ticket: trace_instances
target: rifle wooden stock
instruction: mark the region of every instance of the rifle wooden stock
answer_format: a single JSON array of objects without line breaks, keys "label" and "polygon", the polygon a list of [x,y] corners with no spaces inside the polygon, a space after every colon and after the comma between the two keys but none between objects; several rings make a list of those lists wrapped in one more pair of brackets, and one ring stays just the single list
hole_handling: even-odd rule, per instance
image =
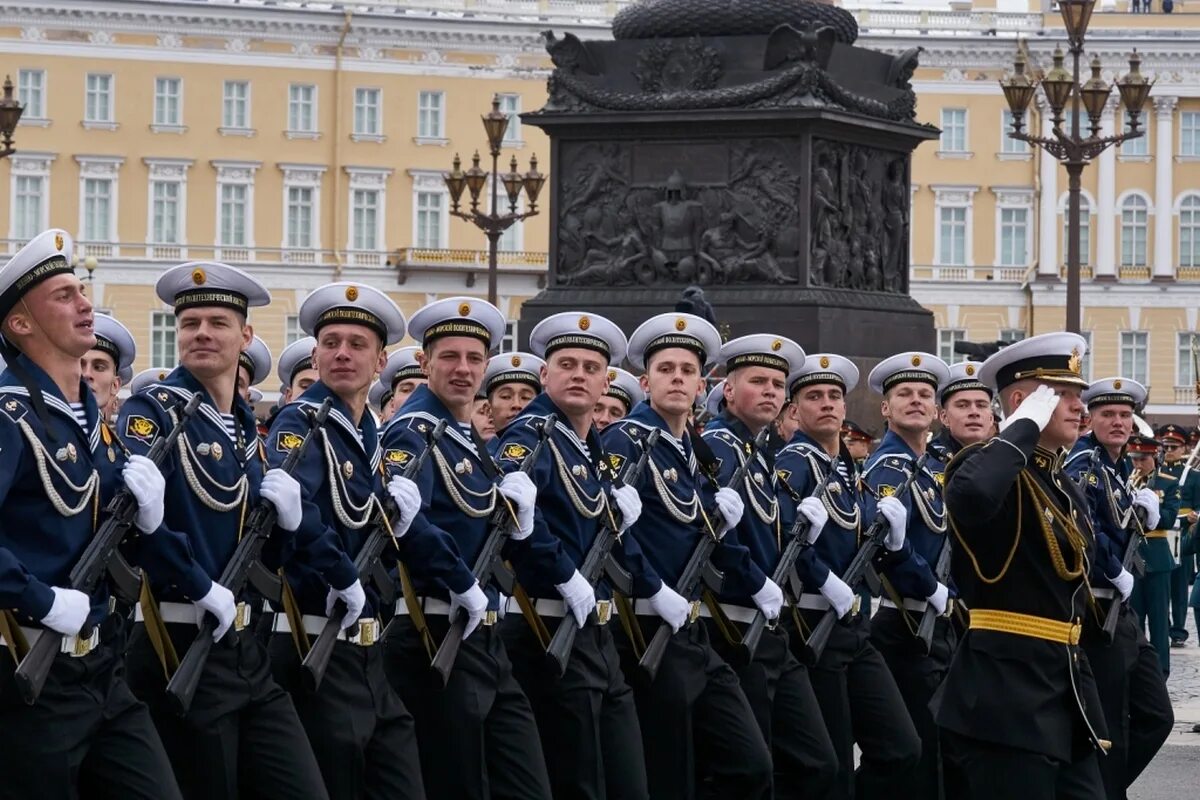
[{"label": "rifle wooden stock", "polygon": [[[262,549],[276,524],[277,510],[272,502],[261,499],[245,521],[243,532],[231,559],[223,571],[218,582],[237,597],[246,586],[254,564],[258,562]],[[214,615],[205,614],[200,623],[198,633],[181,660],[178,668],[166,687],[167,702],[175,713],[183,717],[189,710],[214,641],[213,636],[218,624]],[[332,406],[332,399],[327,398],[315,413],[305,409],[309,430],[303,441],[289,452],[280,468],[290,475],[304,455],[317,429],[324,425]],[[231,627],[225,637],[225,641],[236,642],[238,632]]]},{"label": "rifle wooden stock", "polygon": [[[336,603],[324,626],[302,661],[303,679],[309,691],[316,692],[320,686],[334,648],[340,628],[339,623],[348,608],[340,598]],[[354,565],[360,582],[365,586],[374,580],[383,550],[392,538],[392,530],[399,521],[393,500],[389,499],[383,510],[389,521],[379,520],[355,557]],[[446,420],[440,420],[432,431],[428,433],[424,450],[404,468],[403,477],[411,480],[419,474],[433,448],[443,435],[447,425]]]},{"label": "rifle wooden stock", "polygon": [[[110,564],[120,557],[118,547],[133,524],[138,510],[137,501],[127,487],[123,486],[115,494],[106,508],[106,520],[97,530],[69,575],[69,588],[91,595],[101,580],[110,570]],[[33,705],[40,695],[54,660],[61,647],[62,636],[48,629],[36,641],[16,669],[14,679],[20,694],[27,704]],[[186,422],[198,408],[202,399],[196,392],[183,408],[176,424],[166,436],[155,441],[146,456],[159,468],[174,447]],[[79,635],[86,638],[92,634],[91,626],[85,626]]]},{"label": "rifle wooden stock", "polygon": [[[882,547],[890,526],[882,514],[878,514],[864,537],[865,541],[855,555],[842,577],[843,581],[853,590],[858,581],[862,579],[878,552]],[[839,618],[835,609],[831,607],[825,611],[806,641],[804,651],[807,663],[811,666],[819,662],[834,626]],[[920,456],[903,484],[899,486],[894,495],[899,500],[909,491],[923,469],[929,455],[928,451]]]},{"label": "rifle wooden stock", "polygon": [[[594,587],[603,577],[608,567],[610,555],[621,534],[613,519],[601,530],[590,547],[580,568],[581,575]],[[564,674],[579,627],[569,609],[562,618],[546,649],[547,655],[560,677]],[[643,439],[638,460],[627,469],[624,475],[614,481],[614,488],[637,483],[646,466],[651,451],[657,442],[661,433],[661,429],[655,428]]]}]

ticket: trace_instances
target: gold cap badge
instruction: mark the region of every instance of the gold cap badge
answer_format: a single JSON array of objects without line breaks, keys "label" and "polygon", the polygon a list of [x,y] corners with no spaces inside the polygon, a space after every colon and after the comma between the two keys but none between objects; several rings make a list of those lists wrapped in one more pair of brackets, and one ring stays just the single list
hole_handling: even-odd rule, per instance
[{"label": "gold cap badge", "polygon": [[590,327],[590,321],[589,317],[585,316],[581,316],[578,321],[578,325],[579,329],[583,331],[587,331]]},{"label": "gold cap badge", "polygon": [[772,351],[779,351],[782,346],[782,340],[777,339],[772,342],[771,347]]},{"label": "gold cap badge", "polygon": [[522,361],[521,357],[517,355],[513,355],[511,358],[511,365],[514,367],[518,367],[521,365]]},{"label": "gold cap badge", "polygon": [[911,358],[911,362],[912,366],[917,367],[915,366],[920,366],[921,362],[921,357],[918,355],[913,355]]},{"label": "gold cap badge", "polygon": [[687,321],[683,318],[678,318],[675,323],[676,330],[681,331],[685,330],[687,326]]},{"label": "gold cap badge", "polygon": [[617,373],[613,370],[608,370],[608,379],[610,382],[616,379]]},{"label": "gold cap badge", "polygon": [[64,247],[64,237],[60,234],[56,234],[54,240],[55,246],[57,250],[61,251]]},{"label": "gold cap badge", "polygon": [[459,316],[464,317],[468,316],[470,312],[471,308],[469,304],[464,302],[458,308]]},{"label": "gold cap badge", "polygon": [[822,356],[820,359],[820,367],[823,369],[827,369],[830,365],[830,359],[826,356]]},{"label": "gold cap badge", "polygon": [[1068,369],[1075,374],[1081,374],[1082,357],[1078,347],[1073,347],[1068,362]]},{"label": "gold cap badge", "polygon": [[206,274],[204,270],[200,268],[197,268],[193,270],[191,275],[192,281],[197,286],[205,284],[206,280]]},{"label": "gold cap badge", "polygon": [[1120,390],[1122,386],[1122,382],[1119,378],[1113,381],[1113,388],[1116,390]]},{"label": "gold cap badge", "polygon": [[348,286],[345,291],[345,296],[346,300],[353,302],[358,299],[359,293],[357,287],[353,286]]},{"label": "gold cap badge", "polygon": [[968,364],[965,368],[965,372],[967,376],[974,376],[975,372],[975,367]]}]

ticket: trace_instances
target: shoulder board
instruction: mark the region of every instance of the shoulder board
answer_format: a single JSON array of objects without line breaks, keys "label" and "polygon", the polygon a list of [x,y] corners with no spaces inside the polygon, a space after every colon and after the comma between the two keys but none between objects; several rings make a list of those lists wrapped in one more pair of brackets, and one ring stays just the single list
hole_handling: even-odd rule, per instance
[{"label": "shoulder board", "polygon": [[620,430],[630,439],[636,442],[645,437],[653,428],[640,422],[633,420],[626,419],[618,421],[615,425],[620,425]]},{"label": "shoulder board", "polygon": [[907,454],[895,454],[880,457],[872,463],[867,465],[861,474],[865,477],[878,467],[884,467],[894,469],[906,473],[908,464],[912,459]]},{"label": "shoulder board", "polygon": [[1063,464],[1069,464],[1080,458],[1087,457],[1089,459],[1092,451],[1084,449],[1068,454]]},{"label": "shoulder board", "polygon": [[1178,479],[1176,476],[1160,471],[1159,470],[1158,477],[1167,479],[1168,480],[1177,481]]},{"label": "shoulder board", "polygon": [[17,398],[10,394],[5,393],[0,395],[0,411],[12,421],[16,422],[29,413],[29,409],[25,401]]},{"label": "shoulder board", "polygon": [[[436,426],[439,420],[431,414],[424,412],[413,412],[396,419],[397,424],[405,425],[409,429],[418,432],[423,436]],[[450,430],[450,425],[446,430]]]},{"label": "shoulder board", "polygon": [[734,434],[729,430],[724,428],[721,428],[710,431],[705,431],[701,437],[707,441],[713,439],[717,440],[733,448],[737,449],[742,446],[742,441]]},{"label": "shoulder board", "polygon": [[[150,399],[164,410],[169,410],[175,406],[178,402],[178,396],[174,392],[159,384],[152,384],[144,389],[138,396],[143,396]],[[184,401],[190,400],[190,393],[185,390],[181,389],[177,391],[184,392],[189,395]]]}]

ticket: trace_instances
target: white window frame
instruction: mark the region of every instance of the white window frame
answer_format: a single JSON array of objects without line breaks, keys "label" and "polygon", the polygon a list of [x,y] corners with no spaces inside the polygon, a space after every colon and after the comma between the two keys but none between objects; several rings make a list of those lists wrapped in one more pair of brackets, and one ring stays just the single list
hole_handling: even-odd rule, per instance
[{"label": "white window frame", "polygon": [[1081,376],[1083,380],[1089,382],[1092,380],[1093,347],[1093,337],[1091,331],[1081,331],[1080,334],[1086,340],[1086,349],[1081,362]]},{"label": "white window frame", "polygon": [[1002,158],[1024,158],[1030,156],[1030,148],[1028,143],[1023,140],[1012,138],[1009,134],[1012,128],[1011,124],[1013,117],[1011,110],[1004,109],[1001,113],[1001,142],[999,153]]},{"label": "white window frame", "polygon": [[[500,101],[500,110],[508,116],[509,120],[502,143],[506,146],[518,146],[523,144],[520,115],[522,99],[520,93],[498,93],[498,97]],[[505,108],[506,104],[511,104],[513,108]]]},{"label": "white window frame", "polygon": [[[252,85],[249,79],[231,79],[223,81],[222,88],[221,125],[218,130],[223,135],[233,135],[252,136],[255,132],[252,119]],[[234,121],[227,115],[227,108],[230,103],[239,103],[243,105],[243,125],[230,124]],[[235,98],[229,93],[233,86],[245,87],[245,98]]]},{"label": "white window frame", "polygon": [[1178,331],[1176,338],[1176,370],[1175,387],[1192,387],[1195,381],[1194,368],[1191,352],[1191,342],[1195,342],[1198,349],[1200,349],[1200,332],[1190,331]]},{"label": "white window frame", "polygon": [[[1178,255],[1177,259],[1179,267],[1200,268],[1200,193],[1190,191],[1180,196],[1176,204],[1175,214],[1178,218],[1176,243]],[[1190,233],[1190,248],[1185,248],[1184,233],[1186,228]],[[1184,256],[1190,250],[1191,258]]]},{"label": "white window frame", "polygon": [[[174,369],[178,362],[178,341],[177,322],[174,312],[170,310],[157,310],[150,312],[149,327],[149,352],[150,368],[167,369]],[[156,356],[165,356],[168,354],[156,352],[159,348],[165,349],[169,337],[171,357],[161,359]],[[163,336],[162,345],[156,345],[156,336]]]},{"label": "white window frame", "polygon": [[114,246],[101,251],[109,255],[115,255],[119,252],[116,243],[120,241],[118,232],[119,210],[119,170],[126,159],[120,156],[76,155],[75,159],[80,168],[79,187],[79,231],[81,238],[88,229],[85,223],[87,214],[85,198],[87,180],[109,180],[111,185],[108,228],[109,236],[107,240],[97,240],[81,239],[82,243],[101,244],[107,243]]},{"label": "white window frame", "polygon": [[[370,264],[381,265],[385,262],[387,249],[386,238],[386,192],[387,182],[393,170],[389,168],[346,166],[345,171],[348,176],[347,219],[347,233],[346,250],[357,255],[353,257]],[[355,216],[354,197],[356,191],[375,191],[377,195],[375,247],[366,251],[355,248]]]},{"label": "white window frame", "polygon": [[57,154],[29,151],[19,151],[9,158],[11,172],[9,210],[9,227],[10,251],[14,252],[30,238],[18,236],[17,225],[17,178],[39,178],[42,182],[42,189],[40,215],[36,225],[37,229],[34,234],[49,228],[49,211],[51,199],[51,188],[50,173],[51,165],[57,158]]},{"label": "white window frame", "polygon": [[[383,115],[383,90],[377,86],[361,86],[354,89],[352,116],[352,129],[351,140],[358,142],[385,142]],[[373,110],[375,117],[375,124],[372,130],[361,129],[359,123],[360,108],[365,112],[372,107],[360,102],[360,93],[373,93],[375,100]]]},{"label": "white window frame", "polygon": [[[412,196],[411,237],[412,247],[420,249],[448,249],[449,245],[450,199],[441,172],[429,170],[414,170],[407,171],[412,180]],[[443,198],[439,226],[439,242],[437,248],[427,248],[419,245],[419,195],[425,192],[443,194]]]},{"label": "white window frame", "polygon": [[[1150,364],[1150,339],[1149,332],[1144,330],[1132,330],[1118,332],[1118,372],[1123,376],[1139,382],[1144,385],[1148,383]],[[1143,349],[1141,370],[1137,370],[1137,351],[1139,347]],[[1126,351],[1127,347],[1131,348],[1131,362],[1127,368],[1126,359]],[[1127,337],[1131,337],[1129,342],[1127,345]],[[1138,341],[1135,337],[1140,337],[1140,345]]]},{"label": "white window frame", "polygon": [[[1139,191],[1129,191],[1119,197],[1116,206],[1118,243],[1117,263],[1120,268],[1149,268],[1151,264],[1150,257],[1150,237],[1152,226],[1151,217],[1155,214],[1152,200]],[[1142,263],[1125,263],[1125,240],[1126,224],[1125,220],[1126,204],[1135,199],[1143,204],[1139,210],[1144,211],[1145,219],[1141,225],[1143,244],[1143,256]],[[1136,239],[1133,248],[1136,256]]]},{"label": "white window frame", "polygon": [[1028,338],[1025,328],[1001,328],[999,331],[998,340],[1009,343],[1014,343]]},{"label": "white window frame", "polygon": [[[211,164],[217,173],[215,204],[215,228],[214,235],[217,256],[223,260],[242,260],[231,256],[244,254],[248,260],[253,260],[255,246],[255,181],[257,171],[263,162],[254,161],[212,160]],[[243,244],[235,244],[222,241],[222,189],[223,185],[237,185],[244,186],[246,190],[246,214],[244,228],[247,241]]]},{"label": "white window frame", "polygon": [[505,322],[505,329],[500,342],[499,351],[501,353],[517,352],[519,340],[519,319],[512,319]]},{"label": "white window frame", "polygon": [[[321,190],[322,178],[327,168],[323,165],[282,163],[278,165],[284,175],[282,197],[282,236],[280,248],[286,252],[320,251],[322,219],[321,212]],[[289,217],[289,198],[291,189],[308,189],[312,191],[311,198],[312,213],[311,222],[311,241],[306,245],[293,246],[288,243],[291,236]]]},{"label": "white window frame", "polygon": [[[319,106],[318,102],[319,90],[317,84],[307,83],[290,83],[288,89],[288,96],[287,115],[285,135],[290,139],[318,139],[320,135],[319,130]],[[305,104],[309,105],[310,127],[304,128],[292,124],[299,121],[299,116],[293,112]],[[292,94],[298,90],[311,90],[311,97],[307,100],[297,100]]]},{"label": "white window frame", "polygon": [[[179,258],[186,257],[187,233],[187,179],[189,170],[194,162],[190,159],[160,158],[143,158],[149,172],[147,210],[146,243],[172,249],[179,248]],[[177,215],[176,228],[178,241],[173,242],[158,241],[154,235],[155,199],[156,184],[167,184],[173,183],[178,185]]]},{"label": "white window frame", "polygon": [[[431,143],[442,144],[446,142],[445,136],[446,132],[446,93],[442,90],[419,90],[418,95],[417,124],[416,139],[417,143]],[[425,100],[437,97],[437,105],[435,118],[437,127],[435,131],[426,130],[425,122],[432,109],[428,108]]]},{"label": "white window frame", "polygon": [[[939,139],[939,155],[954,154],[961,155],[970,153],[969,142],[969,118],[968,109],[959,107],[941,108],[941,135]],[[947,136],[948,131],[959,126],[947,124],[947,115],[959,113],[960,111],[962,115],[961,134],[961,142],[950,141]]]},{"label": "white window frame", "polygon": [[[118,127],[115,118],[115,103],[116,77],[114,73],[98,72],[87,72],[85,76],[83,127],[90,129],[114,130]],[[106,102],[103,111],[103,118],[89,116],[89,99],[94,91],[88,86],[93,77],[107,79],[107,88],[104,93]],[[97,89],[94,93],[99,94],[101,90]]]},{"label": "white window frame", "polygon": [[300,325],[298,314],[287,314],[284,318],[284,348],[305,337],[306,335]]},{"label": "white window frame", "polygon": [[[930,185],[935,194],[934,227],[934,252],[933,265],[941,267],[974,267],[973,238],[973,198],[979,187],[975,186],[941,185]],[[942,208],[965,208],[965,256],[963,264],[952,264],[945,261],[941,243]]]},{"label": "white window frame", "polygon": [[947,363],[951,364],[967,360],[967,355],[954,352],[953,347],[954,343],[960,341],[967,341],[966,328],[950,327],[937,329],[938,356]]},{"label": "white window frame", "polygon": [[[1033,262],[1033,233],[1034,189],[1025,187],[992,187],[992,191],[996,198],[995,225],[995,246],[994,263],[996,267],[1011,268],[1028,268]],[[1003,221],[1005,211],[1021,211],[1025,213],[1024,252],[1018,263],[1005,263],[1003,258],[1004,252],[1003,236],[1005,225]]]},{"label": "white window frame", "polygon": [[[17,100],[25,107],[18,124],[45,127],[49,122],[47,115],[47,70],[40,68],[20,68],[18,72],[17,89]],[[35,88],[28,85],[27,79],[36,75],[40,84]],[[36,103],[31,97],[36,92]]]},{"label": "white window frame", "polygon": [[[187,130],[183,124],[184,105],[184,87],[182,78],[174,76],[156,76],[154,80],[153,103],[153,121],[150,127],[153,132],[159,133],[168,132],[177,133]],[[159,115],[164,109],[161,103],[170,100],[170,95],[161,91],[163,85],[170,85],[173,83],[177,91],[174,98],[175,102],[175,115],[173,119],[166,115]]]},{"label": "white window frame", "polygon": [[[1185,158],[1200,158],[1200,111],[1180,111],[1180,133],[1179,156]],[[1185,148],[1185,143],[1191,146]]]},{"label": "white window frame", "polygon": [[[1149,160],[1152,155],[1151,142],[1151,113],[1142,113],[1139,117],[1139,130],[1142,135],[1137,138],[1127,140],[1120,145],[1120,154],[1122,158],[1137,160]],[[1120,115],[1121,133],[1129,132],[1129,115],[1122,110]]]}]

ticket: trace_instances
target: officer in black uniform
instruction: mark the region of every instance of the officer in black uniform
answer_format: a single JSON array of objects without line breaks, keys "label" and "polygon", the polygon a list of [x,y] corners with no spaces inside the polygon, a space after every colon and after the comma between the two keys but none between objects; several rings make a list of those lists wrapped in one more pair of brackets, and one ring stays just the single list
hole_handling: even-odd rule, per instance
[{"label": "officer in black uniform", "polygon": [[1079,646],[1081,622],[1088,610],[1087,559],[1092,537],[1084,495],[1061,469],[1063,453],[1077,438],[1083,405],[1079,394],[1087,385],[1079,373],[1087,342],[1077,334],[1054,332],[1013,343],[985,361],[979,379],[999,393],[1007,417],[999,437],[963,449],[948,465],[944,495],[953,544],[952,577],[961,597],[970,609],[970,629],[961,640],[948,673],[931,706],[936,720],[952,741],[952,749],[968,781],[972,800],[1049,800],[1098,797],[1103,793],[1095,751],[1105,743],[1106,731],[1088,659]]},{"label": "officer in black uniform", "polygon": [[608,388],[597,402],[593,412],[593,423],[598,431],[602,431],[612,423],[628,415],[633,407],[645,399],[645,393],[642,389],[638,378],[620,367],[610,366],[608,374]]},{"label": "officer in black uniform", "polygon": [[[0,679],[0,752],[6,767],[0,780],[0,798],[66,800],[88,790],[125,798],[180,798],[168,759],[145,706],[135,699],[122,675],[123,618],[109,612],[109,591],[103,583],[92,596],[69,588],[68,576],[102,520],[96,515],[123,482],[139,502],[134,526],[145,535],[155,533],[163,514],[164,481],[151,461],[135,456],[122,468],[99,454],[100,424],[98,404],[81,377],[81,359],[95,347],[92,306],[72,268],[72,242],[64,230],[50,229],[33,238],[0,269],[0,309],[7,367],[0,375],[0,447],[6,467],[0,471],[0,498],[7,524],[0,526]],[[28,706],[17,691],[13,676],[20,657],[44,635],[62,639],[38,702]]]}]

